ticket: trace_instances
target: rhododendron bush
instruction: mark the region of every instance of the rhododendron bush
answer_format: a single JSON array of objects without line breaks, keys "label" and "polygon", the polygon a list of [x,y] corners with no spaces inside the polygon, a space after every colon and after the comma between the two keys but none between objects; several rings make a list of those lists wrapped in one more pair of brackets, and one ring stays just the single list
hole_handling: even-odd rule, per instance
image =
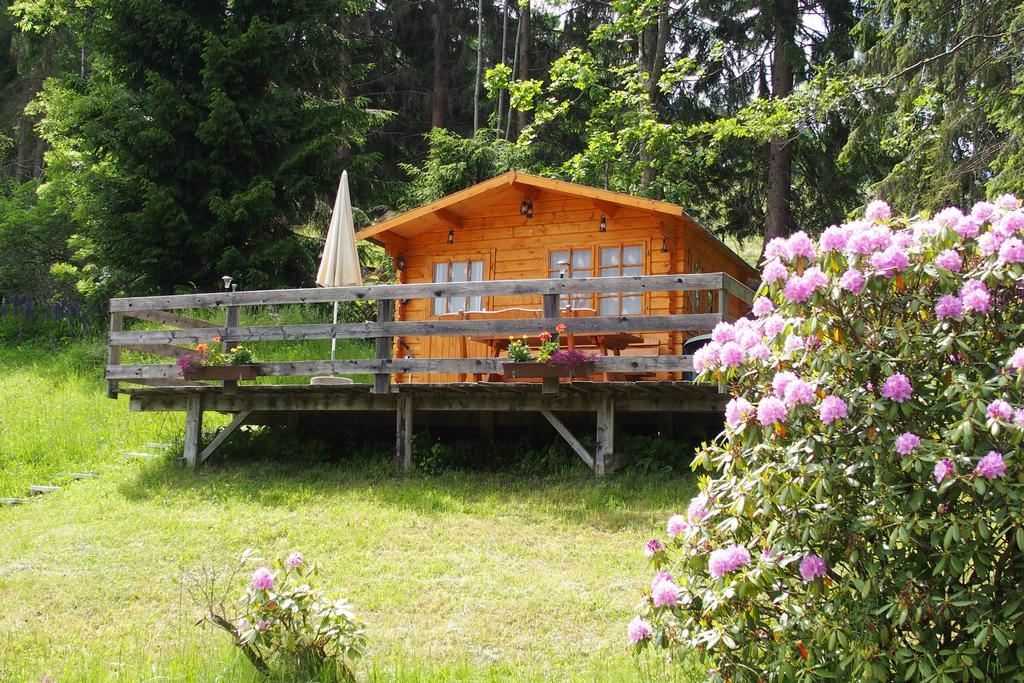
[{"label": "rhododendron bush", "polygon": [[720,325],[694,359],[702,380],[726,384],[731,394],[723,433],[696,455],[694,466],[712,470],[686,512],[669,518],[664,535],[645,544],[655,576],[626,634],[636,648],[656,647],[704,655],[717,680],[1022,680],[1024,667],[1024,463],[1020,449],[1024,427],[1024,214],[1016,198],[1005,195],[965,211],[950,207],[931,217],[894,218],[884,202],[872,202],[863,219],[828,228],[816,242],[803,233],[767,244],[763,283],[750,318]]}]

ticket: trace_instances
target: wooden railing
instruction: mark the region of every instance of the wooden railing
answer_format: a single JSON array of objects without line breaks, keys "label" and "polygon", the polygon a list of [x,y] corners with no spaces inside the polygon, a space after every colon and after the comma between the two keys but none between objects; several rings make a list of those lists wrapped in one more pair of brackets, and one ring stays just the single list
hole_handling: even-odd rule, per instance
[{"label": "wooden railing", "polygon": [[[533,335],[567,321],[560,316],[560,297],[598,294],[661,292],[716,292],[716,312],[657,315],[601,316],[571,319],[573,335],[708,331],[728,316],[729,302],[734,299],[749,305],[754,292],[725,273],[574,279],[547,279],[249,291],[111,299],[106,375],[109,396],[116,396],[119,382],[146,384],[176,384],[179,371],[174,364],[121,365],[121,349],[129,349],[172,358],[192,352],[179,344],[210,343],[218,336],[225,343],[357,338],[375,340],[375,359],[315,360],[258,363],[261,376],[307,376],[325,374],[374,373],[374,392],[388,393],[393,373],[499,373],[505,358],[392,358],[395,337],[428,336]],[[543,318],[452,320],[394,320],[395,301],[421,298],[478,296],[482,297],[540,295],[543,301]],[[239,321],[242,307],[365,301],[377,301],[377,321],[358,323],[242,326]],[[686,372],[692,370],[692,357],[684,355],[653,355],[649,356],[603,356],[596,359],[595,371],[616,373]],[[184,309],[224,309],[223,325],[172,312]],[[168,325],[174,329],[124,329],[125,317]]]}]

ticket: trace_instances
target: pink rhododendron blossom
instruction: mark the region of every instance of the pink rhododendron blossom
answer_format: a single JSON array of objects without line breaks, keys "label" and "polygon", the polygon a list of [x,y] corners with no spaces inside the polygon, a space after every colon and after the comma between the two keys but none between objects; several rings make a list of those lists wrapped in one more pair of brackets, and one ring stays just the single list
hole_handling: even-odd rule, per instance
[{"label": "pink rhododendron blossom", "polygon": [[780,260],[789,258],[786,238],[776,237],[771,240],[765,245],[763,258],[767,262],[774,260]]},{"label": "pink rhododendron blossom", "polygon": [[687,510],[687,516],[692,523],[700,523],[709,513],[707,508],[708,500],[705,495],[701,494],[692,498]]},{"label": "pink rhododendron blossom", "polygon": [[673,582],[674,578],[672,574],[664,571],[660,571],[655,574],[652,580],[651,584],[651,588],[652,592],[657,584],[663,581]]},{"label": "pink rhododendron blossom", "polygon": [[725,367],[738,367],[743,363],[744,357],[743,351],[737,343],[731,341],[722,345],[719,355],[721,365]]},{"label": "pink rhododendron blossom", "polygon": [[689,526],[689,523],[683,515],[676,514],[671,516],[667,521],[666,530],[669,537],[674,538],[684,533]]},{"label": "pink rhododendron blossom", "polygon": [[1005,237],[994,231],[990,231],[983,234],[978,237],[977,242],[979,252],[986,256],[990,256],[998,252]]},{"label": "pink rhododendron blossom", "polygon": [[1024,230],[1024,212],[1018,210],[1007,214],[1000,219],[996,225],[996,229],[1004,235],[1008,237],[1017,232]]},{"label": "pink rhododendron blossom", "polygon": [[799,231],[790,236],[786,243],[786,253],[790,260],[792,260],[798,257],[803,257],[809,260],[813,260],[815,256],[814,243],[804,231]]},{"label": "pink rhododendron blossom", "polygon": [[261,567],[256,570],[253,575],[251,581],[251,587],[256,590],[269,590],[273,589],[274,583],[274,577],[269,569]]},{"label": "pink rhododendron blossom", "polygon": [[1002,454],[996,451],[991,451],[980,460],[974,472],[975,476],[980,476],[989,479],[1005,477],[1007,470]]},{"label": "pink rhododendron blossom", "polygon": [[937,484],[941,484],[944,479],[954,473],[954,467],[951,461],[947,459],[943,459],[935,464],[933,475]]},{"label": "pink rhododendron blossom", "polygon": [[952,249],[946,249],[937,254],[934,260],[935,264],[951,272],[959,272],[963,266],[963,260],[959,253]]},{"label": "pink rhododendron blossom", "polygon": [[786,282],[783,293],[787,300],[793,303],[801,303],[805,301],[812,295],[814,290],[808,282],[800,275],[792,274]]},{"label": "pink rhododendron blossom", "polygon": [[655,607],[667,607],[675,605],[678,601],[681,594],[679,588],[673,581],[665,580],[657,583],[652,590],[652,600]]},{"label": "pink rhododendron blossom", "polygon": [[898,247],[890,247],[884,251],[873,254],[870,259],[871,265],[883,275],[890,277],[906,269],[909,264],[909,259],[906,253]]},{"label": "pink rhododendron blossom", "polygon": [[827,574],[828,569],[828,565],[821,557],[812,554],[804,557],[799,566],[799,571],[802,578],[805,582],[810,582]]},{"label": "pink rhododendron blossom", "polygon": [[630,644],[635,645],[649,638],[652,632],[650,622],[637,615],[631,620],[627,626],[627,637]]},{"label": "pink rhododendron blossom", "polygon": [[757,410],[757,415],[759,423],[763,426],[768,426],[785,420],[789,414],[786,406],[783,401],[775,397],[765,397],[759,404]]},{"label": "pink rhododendron blossom", "polygon": [[711,342],[695,350],[693,359],[694,367],[697,372],[701,372],[708,367],[714,367],[718,365],[719,361],[720,344]]},{"label": "pink rhododendron blossom", "polygon": [[736,340],[736,332],[735,328],[731,323],[723,321],[718,323],[712,331],[712,341],[721,344]]},{"label": "pink rhododendron blossom", "polygon": [[788,277],[788,270],[778,259],[767,262],[762,272],[762,281],[769,284],[777,281],[784,280]]},{"label": "pink rhododendron blossom", "polygon": [[1019,208],[1020,204],[1016,196],[1012,194],[1003,194],[996,197],[994,201],[996,206],[1004,211],[1012,211]]},{"label": "pink rhododendron blossom", "polygon": [[847,228],[835,225],[825,229],[819,240],[819,246],[822,251],[830,251],[832,250],[841,251],[845,249],[849,238],[849,232]]},{"label": "pink rhododendron blossom", "polygon": [[750,417],[755,414],[754,406],[743,397],[735,397],[728,402],[725,409],[725,416],[727,424],[731,427],[735,428],[741,425]]},{"label": "pink rhododendron blossom", "polygon": [[764,343],[758,342],[746,351],[747,358],[751,360],[763,360],[769,358],[771,354],[770,350]]},{"label": "pink rhododendron blossom", "polygon": [[767,297],[762,296],[755,300],[752,305],[752,313],[759,318],[760,318],[774,311],[775,307],[774,303]]},{"label": "pink rhododendron blossom", "polygon": [[256,621],[255,628],[258,631],[263,632],[267,631],[271,627],[271,623],[267,620],[261,620]]},{"label": "pink rhododendron blossom", "polygon": [[815,388],[812,384],[800,379],[795,379],[786,385],[784,396],[784,401],[788,407],[793,407],[799,405],[810,405],[814,402],[815,396]]},{"label": "pink rhododendron blossom", "polygon": [[839,284],[842,289],[855,294],[860,292],[864,284],[864,279],[863,275],[859,270],[851,268],[844,272],[840,279]]},{"label": "pink rhododendron blossom", "polygon": [[999,260],[1003,263],[1017,263],[1024,262],[1024,243],[1018,238],[1012,237],[1003,242],[999,249]]},{"label": "pink rhododendron blossom", "polygon": [[982,221],[973,216],[963,218],[953,229],[962,239],[971,239],[977,236],[980,232]]},{"label": "pink rhododendron blossom", "polygon": [[661,542],[656,539],[652,539],[645,543],[644,550],[645,555],[650,558],[659,552],[665,550],[665,546]]},{"label": "pink rhododendron blossom", "polygon": [[881,390],[882,397],[901,403],[912,397],[913,392],[911,384],[907,376],[901,373],[895,373],[886,379]]},{"label": "pink rhododendron blossom", "polygon": [[715,578],[721,578],[727,573],[733,572],[741,567],[749,564],[751,558],[748,550],[742,545],[734,545],[719,549],[710,553],[708,560],[708,569],[711,576]]},{"label": "pink rhododendron blossom", "polygon": [[961,288],[960,295],[965,310],[978,312],[986,315],[990,307],[991,296],[987,288],[983,282],[973,279],[965,282]]},{"label": "pink rhododendron blossom", "polygon": [[1013,353],[1010,360],[1010,366],[1019,371],[1024,370],[1024,347],[1019,347]]},{"label": "pink rhododendron blossom", "polygon": [[920,438],[916,435],[910,432],[904,432],[898,436],[895,442],[895,449],[898,454],[904,457],[914,451],[916,447],[920,444]]},{"label": "pink rhododendron blossom", "polygon": [[844,419],[848,417],[848,407],[845,401],[838,396],[831,395],[824,397],[818,407],[819,417],[824,424],[829,424],[840,419]]},{"label": "pink rhododendron blossom", "polygon": [[996,211],[996,207],[993,203],[985,201],[978,201],[973,207],[971,211],[971,217],[983,222],[990,219]]},{"label": "pink rhododendron blossom", "polygon": [[942,227],[950,229],[954,228],[964,217],[960,209],[956,207],[947,207],[935,215],[935,222]]},{"label": "pink rhododendron blossom", "polygon": [[1024,429],[1024,408],[1020,408],[1015,411],[1013,421],[1016,427]]},{"label": "pink rhododendron blossom", "polygon": [[996,418],[1008,421],[1012,419],[1013,413],[1013,408],[1009,403],[1001,399],[996,399],[987,406],[987,416],[994,419]]},{"label": "pink rhododendron blossom", "polygon": [[958,297],[953,295],[946,295],[941,297],[935,307],[936,317],[940,320],[950,318],[958,318],[962,316],[964,311],[962,300]]},{"label": "pink rhododendron blossom", "polygon": [[286,566],[293,568],[297,568],[303,564],[303,557],[299,552],[295,551],[290,554],[287,558],[285,562]]},{"label": "pink rhododendron blossom", "polygon": [[767,339],[771,340],[778,336],[787,325],[786,319],[780,316],[774,315],[764,319],[764,335]]},{"label": "pink rhododendron blossom", "polygon": [[775,374],[772,380],[772,390],[774,395],[779,398],[783,398],[785,394],[785,389],[789,383],[797,379],[797,377],[792,371],[780,371]]},{"label": "pink rhododendron blossom", "polygon": [[783,346],[784,353],[789,354],[802,349],[805,348],[806,342],[805,338],[794,334],[786,336]]},{"label": "pink rhododendron blossom", "polygon": [[891,210],[888,204],[882,200],[875,200],[868,204],[865,213],[865,217],[869,220],[875,222],[887,221],[891,216]]},{"label": "pink rhododendron blossom", "polygon": [[771,548],[765,548],[762,552],[761,556],[761,560],[765,562],[774,562],[777,558],[777,553]]}]

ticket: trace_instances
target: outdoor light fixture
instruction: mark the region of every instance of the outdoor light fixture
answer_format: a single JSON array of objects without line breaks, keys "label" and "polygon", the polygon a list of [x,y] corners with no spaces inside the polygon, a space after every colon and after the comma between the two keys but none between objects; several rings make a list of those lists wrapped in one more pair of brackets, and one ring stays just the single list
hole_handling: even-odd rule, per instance
[{"label": "outdoor light fixture", "polygon": [[569,262],[564,260],[562,261],[558,261],[557,264],[559,267],[559,275],[560,279],[565,279],[568,272]]},{"label": "outdoor light fixture", "polygon": [[450,244],[454,243],[454,227],[450,226],[449,229],[447,239],[447,243]]},{"label": "outdoor light fixture", "polygon": [[600,217],[599,226],[599,232],[606,232],[607,228],[607,221],[606,216],[602,214]]},{"label": "outdoor light fixture", "polygon": [[662,253],[666,253],[668,252],[667,245],[667,238],[663,237],[662,243],[661,250]]},{"label": "outdoor light fixture", "polygon": [[533,207],[532,200],[528,197],[524,197],[520,206],[520,214],[528,218],[533,218]]},{"label": "outdoor light fixture", "polygon": [[233,277],[228,275],[225,275],[221,278],[224,285],[224,290],[231,290],[232,287]]},{"label": "outdoor light fixture", "polygon": [[396,260],[396,266],[397,270],[401,271],[405,270],[407,264],[404,255],[400,254]]}]

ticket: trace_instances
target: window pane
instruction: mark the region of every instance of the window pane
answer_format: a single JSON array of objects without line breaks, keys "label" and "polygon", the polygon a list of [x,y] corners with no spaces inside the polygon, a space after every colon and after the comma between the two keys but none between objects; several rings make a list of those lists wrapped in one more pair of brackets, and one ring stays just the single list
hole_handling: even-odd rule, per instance
[{"label": "window pane", "polygon": [[642,247],[638,246],[629,246],[623,248],[623,263],[631,265],[639,265],[643,263]]},{"label": "window pane", "polygon": [[589,271],[592,267],[592,251],[588,249],[584,250],[573,251],[572,262],[573,269],[583,269]]},{"label": "window pane", "polygon": [[549,256],[549,270],[556,271],[560,270],[560,262],[569,262],[569,253],[566,251],[557,251],[555,252],[551,252]]},{"label": "window pane", "polygon": [[627,276],[638,276],[642,275],[642,266],[623,266],[622,271],[622,275]]},{"label": "window pane", "polygon": [[447,276],[448,270],[448,263],[436,263],[434,269],[434,282],[447,282],[448,280]]},{"label": "window pane", "polygon": [[617,267],[613,267],[609,268],[602,268],[600,272],[602,277],[616,277],[620,275],[620,269]]},{"label": "window pane", "polygon": [[468,262],[451,262],[451,282],[462,282],[467,281],[468,271]]},{"label": "window pane", "polygon": [[556,271],[549,271],[549,277],[553,279],[559,279],[561,274],[560,275],[560,271],[554,270]]},{"label": "window pane", "polygon": [[640,314],[642,307],[642,296],[623,296],[621,300],[622,304],[622,314]]},{"label": "window pane", "polygon": [[601,298],[599,302],[599,315],[618,315],[619,311],[618,306],[618,297],[608,297],[606,298]]},{"label": "window pane", "polygon": [[620,251],[618,247],[613,247],[609,248],[607,247],[600,250],[600,264],[603,266],[619,265],[619,257]]},{"label": "window pane", "polygon": [[484,280],[483,269],[484,264],[483,261],[471,261],[470,277],[470,281],[479,282]]}]

